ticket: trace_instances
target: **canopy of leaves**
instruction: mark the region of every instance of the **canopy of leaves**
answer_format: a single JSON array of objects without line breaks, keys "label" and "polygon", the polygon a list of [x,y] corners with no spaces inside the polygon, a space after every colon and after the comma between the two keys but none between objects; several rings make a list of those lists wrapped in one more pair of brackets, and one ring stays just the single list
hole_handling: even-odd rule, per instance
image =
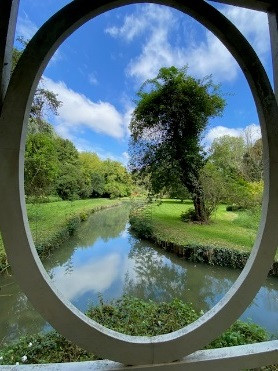
[{"label": "canopy of leaves", "polygon": [[200,181],[200,171],[205,163],[205,156],[200,143],[201,136],[210,118],[220,115],[226,104],[219,91],[219,87],[212,82],[210,78],[199,80],[187,75],[186,68],[178,69],[174,67],[161,68],[156,78],[146,81],[138,92],[137,106],[134,111],[130,126],[131,134],[130,148],[131,160],[131,170],[150,175],[150,183],[153,191],[157,193],[164,188],[172,189],[176,186],[185,186],[192,195],[197,219],[205,222],[205,214],[204,197]]},{"label": "canopy of leaves", "polygon": [[261,204],[262,200],[263,182],[263,172],[262,141],[261,138],[254,143],[247,141],[242,137],[224,136],[214,140],[210,150],[211,154],[208,160],[211,169],[214,167],[217,171],[217,176],[214,176],[215,187],[222,202],[226,202],[230,204],[245,208],[251,208]]},{"label": "canopy of leaves", "polygon": [[161,68],[157,77],[144,83],[138,93],[139,99],[130,124],[131,136],[130,148],[131,156],[131,169],[151,173],[151,183],[154,190],[158,191],[163,187],[182,180],[182,184],[186,185],[189,191],[193,191],[193,183],[199,179],[199,172],[204,164],[204,156],[200,143],[201,134],[206,127],[209,119],[220,114],[224,108],[225,102],[219,94],[219,87],[213,84],[210,79],[197,80],[187,75],[185,69],[170,68]]},{"label": "canopy of leaves", "polygon": [[25,157],[25,193],[28,195],[33,195],[38,196],[50,194],[54,190],[59,170],[59,165],[58,158],[55,146],[55,143],[50,135],[42,133],[38,133],[36,134],[29,134],[27,138]]}]

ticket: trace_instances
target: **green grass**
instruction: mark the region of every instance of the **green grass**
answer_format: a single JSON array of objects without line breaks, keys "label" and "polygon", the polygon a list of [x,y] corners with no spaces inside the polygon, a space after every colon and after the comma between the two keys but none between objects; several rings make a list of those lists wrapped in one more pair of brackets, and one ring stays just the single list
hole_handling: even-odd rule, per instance
[{"label": "green grass", "polygon": [[230,212],[226,212],[226,205],[220,205],[212,217],[210,223],[206,225],[202,225],[194,223],[186,223],[182,221],[180,217],[181,213],[187,210],[193,206],[191,201],[182,202],[174,200],[163,200],[160,205],[154,204],[151,205],[151,219],[153,226],[154,235],[161,240],[174,243],[180,245],[194,244],[201,245],[205,245],[231,248],[249,252],[253,245],[255,239],[259,221],[259,210],[254,213],[244,211]]},{"label": "green grass", "polygon": [[[119,204],[119,200],[113,200],[101,198],[99,199],[93,199],[70,201],[63,201],[35,204],[27,204],[27,211],[30,227],[35,245],[39,246],[40,245],[48,244],[57,236],[58,241],[60,232],[68,228],[69,221],[75,219],[73,218],[79,217],[83,220],[91,213],[98,209]],[[6,257],[2,240],[0,235],[0,272],[2,262],[2,269],[6,264]]]}]

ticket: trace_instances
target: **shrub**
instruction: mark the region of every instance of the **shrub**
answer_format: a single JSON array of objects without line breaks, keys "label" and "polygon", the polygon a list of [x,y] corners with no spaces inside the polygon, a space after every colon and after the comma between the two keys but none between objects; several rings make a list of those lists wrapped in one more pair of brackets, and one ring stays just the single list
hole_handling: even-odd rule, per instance
[{"label": "shrub", "polygon": [[67,226],[67,228],[69,235],[73,235],[76,230],[80,224],[81,218],[78,216],[76,216],[72,218],[68,221]]},{"label": "shrub", "polygon": [[129,220],[132,230],[134,230],[136,234],[139,238],[152,238],[153,234],[153,225],[151,217],[151,212],[150,208],[146,207],[138,207],[140,208],[135,208],[131,211],[129,216]]},{"label": "shrub", "polygon": [[3,357],[0,361],[0,365],[3,364],[11,365],[16,363],[23,364],[34,364],[53,363],[87,361],[97,359],[95,357],[84,350],[73,344],[60,335],[56,331],[52,331],[47,334],[42,334],[31,336],[27,336],[22,338],[17,342],[0,349],[0,356]]},{"label": "shrub", "polygon": [[226,211],[239,211],[244,210],[244,207],[243,206],[235,205],[229,205],[226,207]]},{"label": "shrub", "polygon": [[180,215],[182,221],[185,222],[196,221],[196,217],[195,210],[192,208],[191,208],[186,211],[181,213],[181,217]]}]

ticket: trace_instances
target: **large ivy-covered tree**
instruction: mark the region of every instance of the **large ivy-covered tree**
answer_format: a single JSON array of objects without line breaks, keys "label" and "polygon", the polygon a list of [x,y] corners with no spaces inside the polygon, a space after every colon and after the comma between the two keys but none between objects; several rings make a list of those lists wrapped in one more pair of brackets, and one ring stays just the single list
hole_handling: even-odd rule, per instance
[{"label": "large ivy-covered tree", "polygon": [[130,126],[131,134],[130,149],[131,169],[138,171],[142,174],[149,174],[151,187],[154,192],[158,192],[163,189],[173,188],[175,184],[181,184],[186,187],[192,196],[195,212],[195,221],[206,222],[208,218],[202,185],[200,179],[200,171],[205,163],[205,156],[200,143],[202,134],[207,125],[210,118],[220,115],[224,108],[225,102],[219,91],[219,87],[212,82],[210,78],[199,80],[188,75],[186,68],[179,69],[175,67],[161,68],[156,78],[146,81],[139,90],[137,105],[134,111]]}]

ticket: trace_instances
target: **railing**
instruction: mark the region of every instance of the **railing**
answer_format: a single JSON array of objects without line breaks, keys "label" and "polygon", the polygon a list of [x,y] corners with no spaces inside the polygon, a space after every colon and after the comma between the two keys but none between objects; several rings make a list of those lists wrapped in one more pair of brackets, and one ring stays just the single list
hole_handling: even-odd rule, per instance
[{"label": "railing", "polygon": [[[205,370],[230,370],[258,367],[278,362],[278,340],[258,344],[202,351],[198,350],[216,337],[233,323],[247,307],[264,281],[273,260],[278,243],[277,217],[278,213],[278,112],[276,98],[266,73],[255,52],[237,28],[212,6],[202,0],[153,0],[154,3],[168,5],[190,15],[209,29],[217,36],[234,56],[242,70],[250,86],[257,108],[261,125],[264,150],[265,184],[262,218],[257,237],[250,257],[244,269],[235,283],[222,300],[193,324],[170,334],[153,337],[139,337],[124,335],[108,329],[91,320],[64,299],[52,284],[37,255],[29,228],[26,212],[23,184],[23,170],[26,124],[34,91],[44,69],[57,48],[69,35],[90,19],[109,10],[124,5],[142,2],[134,0],[75,0],[59,11],[42,26],[28,44],[9,82],[12,47],[19,0],[0,0],[0,81],[1,85],[0,104],[0,226],[7,254],[15,275],[23,290],[37,310],[63,335],[85,349],[111,361],[101,361],[56,365],[52,364],[36,366],[36,368],[61,370],[82,369],[94,370],[105,369],[126,369],[125,365],[141,365],[132,367],[139,369],[156,368],[160,370],[168,369]],[[257,0],[224,0],[219,2],[249,7],[269,12],[270,30],[272,44],[275,87],[277,87],[278,50],[277,23],[277,6],[275,1]],[[13,367],[24,367],[28,370],[35,366],[2,366],[3,369]]]}]

